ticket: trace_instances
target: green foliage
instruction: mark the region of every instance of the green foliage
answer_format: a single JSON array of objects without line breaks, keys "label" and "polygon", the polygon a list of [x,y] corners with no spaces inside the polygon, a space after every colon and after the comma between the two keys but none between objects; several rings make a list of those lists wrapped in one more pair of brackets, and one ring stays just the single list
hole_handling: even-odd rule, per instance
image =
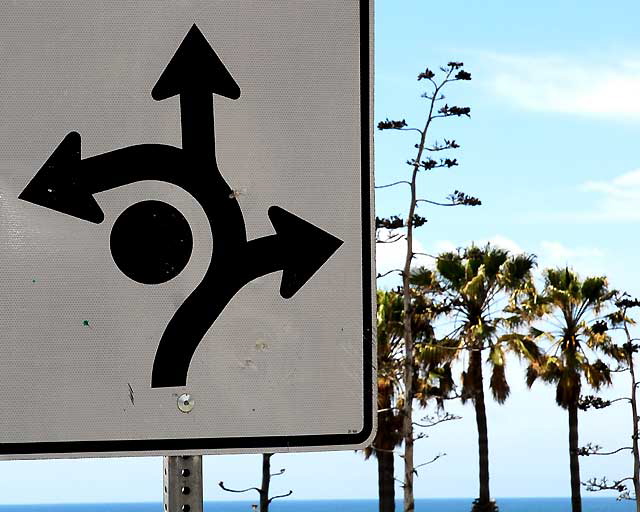
[{"label": "green foliage", "polygon": [[401,372],[401,363],[398,358],[402,343],[403,321],[403,298],[401,292],[377,290],[377,310],[376,314],[377,326],[377,404],[378,410],[384,411],[379,413],[379,427],[372,445],[364,449],[365,458],[369,458],[373,454],[378,454],[378,450],[392,450],[402,442],[402,418],[394,407],[397,397]]},{"label": "green foliage", "polygon": [[[506,353],[512,352],[527,360],[536,360],[540,355],[540,351],[530,336],[518,333],[513,329],[523,323],[521,308],[516,306],[522,302],[522,296],[535,295],[532,278],[532,271],[535,266],[534,255],[510,255],[508,251],[487,244],[484,248],[473,245],[462,251],[442,253],[436,260],[437,275],[456,325],[452,333],[442,341],[455,350],[450,357],[455,358],[468,351],[489,351],[487,360],[491,368],[490,386],[493,397],[500,403],[506,400],[510,392],[505,373]],[[482,359],[470,357],[468,365],[462,376],[462,401],[474,398],[482,379]]]},{"label": "green foliage", "polygon": [[[618,358],[617,349],[610,338],[606,324],[598,316],[602,310],[611,307],[614,303],[616,292],[609,289],[606,278],[599,276],[582,279],[568,267],[544,270],[544,290],[538,299],[539,311],[543,319],[559,327],[554,331],[545,331],[538,329],[531,329],[535,341],[550,340],[550,346],[545,355],[531,363],[527,371],[526,385],[531,386],[538,379],[556,385],[556,403],[565,409],[578,404],[583,381],[593,389],[598,390],[611,383],[611,371],[606,363],[590,354],[597,352]],[[609,317],[614,321],[619,321],[619,315]]]},{"label": "green foliage", "polygon": [[[403,373],[404,360],[403,347],[403,295],[401,289],[387,291],[377,290],[377,383],[378,391],[379,427],[373,444],[364,450],[365,458],[378,453],[377,450],[391,451],[402,443],[402,419],[401,411],[404,404]],[[418,278],[412,288],[411,317],[412,332],[414,337],[414,358],[413,399],[424,407],[433,399],[441,408],[444,400],[452,391],[454,386],[449,360],[452,352],[434,342],[433,319],[442,312],[428,297],[441,291],[434,273],[425,272]]]}]

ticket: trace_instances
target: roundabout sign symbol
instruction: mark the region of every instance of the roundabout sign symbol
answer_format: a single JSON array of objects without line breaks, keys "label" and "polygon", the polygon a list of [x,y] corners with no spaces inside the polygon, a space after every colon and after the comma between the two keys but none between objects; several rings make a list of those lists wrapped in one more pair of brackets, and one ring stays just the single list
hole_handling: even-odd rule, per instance
[{"label": "roundabout sign symbol", "polygon": [[[198,28],[194,24],[152,90],[152,96],[157,102],[179,94],[183,148],[159,144],[134,145],[87,158],[81,158],[81,136],[75,132],[69,133],[19,195],[22,200],[96,224],[103,222],[105,216],[93,194],[145,180],[163,181],[180,187],[192,195],[204,210],[211,228],[213,248],[207,271],[199,284],[176,311],[162,334],[154,359],[151,380],[151,388],[185,386],[190,363],[197,346],[236,293],[252,280],[273,272],[283,271],[279,294],[286,299],[291,298],[315,274],[343,243],[340,239],[278,206],[270,206],[268,215],[276,233],[248,241],[242,211],[233,191],[226,182],[216,162],[213,102],[213,93],[235,100],[241,96],[240,88]],[[120,270],[131,279],[149,285],[164,283],[177,276],[186,267],[191,255],[194,240],[188,222],[176,208],[161,201],[142,201],[129,207],[116,219],[111,232],[110,246],[113,259]]]}]

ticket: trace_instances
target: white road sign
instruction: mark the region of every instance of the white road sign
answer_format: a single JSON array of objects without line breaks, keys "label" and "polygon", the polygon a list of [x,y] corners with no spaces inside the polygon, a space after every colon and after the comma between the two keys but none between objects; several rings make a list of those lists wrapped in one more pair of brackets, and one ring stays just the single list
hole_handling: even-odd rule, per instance
[{"label": "white road sign", "polygon": [[120,1],[45,0],[0,3],[0,387],[5,401],[0,413],[0,458],[318,450],[362,447],[373,435],[374,407],[371,122],[371,4],[366,0],[304,0]]}]

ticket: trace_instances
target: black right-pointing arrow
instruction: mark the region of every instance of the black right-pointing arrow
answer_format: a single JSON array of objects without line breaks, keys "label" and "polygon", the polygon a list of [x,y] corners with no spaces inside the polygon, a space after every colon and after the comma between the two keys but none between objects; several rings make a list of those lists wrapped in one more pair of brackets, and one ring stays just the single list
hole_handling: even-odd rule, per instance
[{"label": "black right-pointing arrow", "polygon": [[286,299],[293,297],[297,292],[324,264],[343,243],[343,241],[297,216],[277,206],[271,206],[267,212],[277,234],[249,241],[247,254],[250,258],[255,257],[254,266],[255,277],[280,270],[283,271],[280,289],[281,296]]}]

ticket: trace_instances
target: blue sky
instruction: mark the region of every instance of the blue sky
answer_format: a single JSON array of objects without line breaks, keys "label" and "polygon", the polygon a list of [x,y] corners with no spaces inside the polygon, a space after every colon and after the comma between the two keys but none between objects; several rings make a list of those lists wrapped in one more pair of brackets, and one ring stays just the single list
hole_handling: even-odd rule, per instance
[{"label": "blue sky", "polygon": [[[377,4],[376,117],[405,118],[410,126],[424,124],[424,100],[418,99],[424,84],[414,79],[426,65],[434,69],[450,60],[462,60],[474,80],[453,84],[445,93],[450,104],[472,106],[471,119],[444,119],[437,127],[437,135],[456,139],[462,148],[456,152],[461,167],[422,178],[421,195],[439,201],[456,188],[483,199],[483,207],[450,209],[430,207],[419,212],[430,220],[417,237],[424,252],[431,254],[476,242],[490,241],[514,250],[536,253],[540,267],[569,264],[582,274],[607,274],[613,287],[639,294],[635,262],[640,174],[635,142],[640,126],[640,64],[637,39],[632,23],[638,5],[618,2],[615,8],[592,2],[540,2],[528,5],[503,2],[449,2],[445,8],[422,2],[402,2],[402,8],[385,1]],[[505,406],[489,406],[492,484],[494,496],[560,496],[568,494],[566,414],[554,405],[553,389],[538,386],[529,392],[523,384],[522,369],[516,361],[510,361],[508,371],[513,393]],[[422,459],[428,459],[427,453],[446,452],[448,456],[427,469],[417,485],[417,495],[468,496],[476,493],[473,412],[467,407],[451,407],[463,420],[444,426],[424,442]],[[622,408],[581,415],[581,440],[615,449],[628,441],[628,411]],[[384,132],[376,134],[376,178],[379,184],[391,182],[398,173],[409,169],[402,163],[415,152],[413,134]],[[582,477],[627,475],[631,463],[625,455],[611,458],[593,457],[582,459]],[[377,195],[377,211],[386,214],[404,214],[402,199],[407,191],[383,189]],[[378,254],[380,271],[397,268],[402,247],[383,246]],[[607,395],[618,396],[627,384],[621,376]]]},{"label": "blue sky", "polygon": [[[636,273],[637,229],[640,218],[640,159],[636,145],[640,130],[640,51],[637,30],[640,5],[624,0],[608,6],[596,1],[546,1],[527,4],[507,2],[380,0],[376,2],[376,119],[404,117],[411,126],[424,123],[423,83],[415,78],[427,66],[435,69],[451,60],[462,60],[474,80],[453,84],[445,93],[450,104],[472,106],[471,118],[441,120],[434,133],[458,140],[460,166],[424,177],[420,186],[424,198],[443,199],[456,188],[481,198],[484,206],[473,208],[421,208],[420,214],[430,219],[417,235],[420,246],[429,253],[489,240],[511,249],[536,253],[540,267],[569,264],[583,274],[605,273],[613,286],[640,296],[640,281]],[[552,389],[539,385],[530,392],[523,386],[521,369],[514,360],[508,368],[514,393],[505,406],[489,405],[492,488],[494,496],[566,496],[569,492],[565,413],[554,405]],[[161,458],[63,461],[28,461],[0,462],[0,494],[2,502],[161,501]],[[273,467],[286,467],[288,472],[274,483],[275,491],[293,489],[297,498],[375,498],[377,481],[375,461],[364,462],[360,454],[345,452],[274,456]],[[425,461],[444,451],[448,455],[422,470],[416,484],[417,497],[468,497],[477,494],[475,433],[472,408],[455,405],[450,409],[464,419],[441,427],[418,443],[416,461]],[[259,456],[208,456],[205,461],[205,496],[209,499],[248,499],[220,492],[216,484],[220,479],[232,486],[249,486],[259,482]],[[414,155],[412,133],[376,132],[376,181],[381,184],[396,180],[409,169],[403,162]],[[628,441],[628,410],[619,408],[581,415],[581,443],[592,441],[612,449]],[[608,458],[591,457],[582,461],[582,477],[627,475],[632,465],[625,455]],[[379,215],[405,214],[405,191],[397,188],[380,191],[376,198]],[[395,268],[401,260],[401,245],[381,249],[379,270]],[[622,377],[608,394],[615,396],[627,383]]]}]

